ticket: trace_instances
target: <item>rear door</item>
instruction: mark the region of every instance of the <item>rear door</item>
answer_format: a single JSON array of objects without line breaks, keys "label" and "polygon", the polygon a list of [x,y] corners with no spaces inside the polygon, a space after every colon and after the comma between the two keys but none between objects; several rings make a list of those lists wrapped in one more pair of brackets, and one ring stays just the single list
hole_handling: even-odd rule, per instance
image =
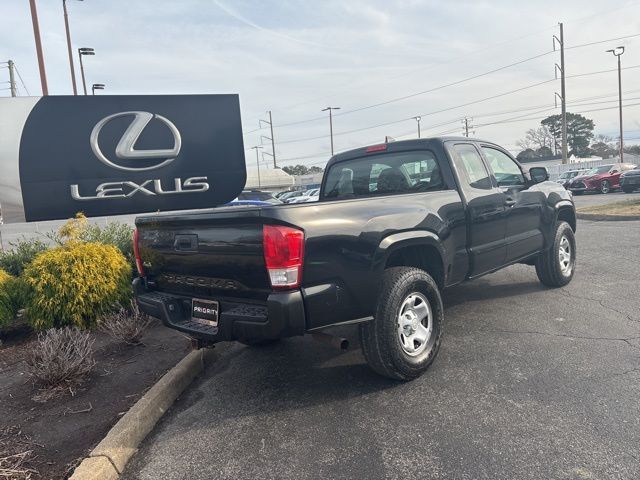
[{"label": "rear door", "polygon": [[468,215],[467,240],[471,259],[469,277],[477,276],[502,266],[505,262],[506,254],[505,238],[506,230],[505,207],[505,194],[499,190],[493,180],[483,159],[475,145],[471,143],[449,143],[446,148],[452,159],[458,176]]},{"label": "rear door", "polygon": [[536,189],[531,190],[519,164],[505,152],[493,145],[482,145],[481,149],[494,177],[499,189],[505,195],[504,199],[506,223],[506,262],[512,262],[523,258],[542,249],[544,244],[544,237],[542,233],[542,211],[545,201],[545,194]]}]

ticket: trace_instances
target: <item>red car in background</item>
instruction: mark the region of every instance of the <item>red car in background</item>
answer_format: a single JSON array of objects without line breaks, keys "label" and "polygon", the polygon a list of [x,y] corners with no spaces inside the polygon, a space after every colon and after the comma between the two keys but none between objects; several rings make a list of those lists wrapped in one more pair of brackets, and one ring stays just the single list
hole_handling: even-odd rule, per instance
[{"label": "red car in background", "polygon": [[581,194],[586,191],[593,192],[597,192],[605,194],[620,188],[620,176],[623,172],[635,169],[635,165],[623,163],[603,165],[593,168],[583,175],[575,177],[568,186],[568,189],[575,194]]}]

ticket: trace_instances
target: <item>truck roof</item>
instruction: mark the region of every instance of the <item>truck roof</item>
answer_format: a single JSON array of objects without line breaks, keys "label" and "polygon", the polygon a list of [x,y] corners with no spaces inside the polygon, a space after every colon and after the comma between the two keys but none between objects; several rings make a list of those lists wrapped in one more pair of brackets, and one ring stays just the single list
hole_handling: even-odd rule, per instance
[{"label": "truck roof", "polygon": [[426,138],[396,141],[386,143],[374,144],[367,146],[354,149],[337,154],[332,157],[327,164],[326,169],[337,162],[362,156],[367,153],[371,153],[370,148],[379,146],[382,150],[383,145],[385,151],[398,151],[409,150],[413,148],[420,147],[424,148],[430,146],[442,147],[445,142],[450,141],[479,142],[496,146],[502,148],[496,143],[473,137],[472,138],[461,136],[440,136]]}]

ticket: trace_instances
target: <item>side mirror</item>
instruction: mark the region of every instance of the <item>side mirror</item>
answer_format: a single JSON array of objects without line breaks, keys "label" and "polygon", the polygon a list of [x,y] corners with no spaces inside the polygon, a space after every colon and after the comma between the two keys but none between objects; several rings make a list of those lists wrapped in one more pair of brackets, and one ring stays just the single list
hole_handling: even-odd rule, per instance
[{"label": "side mirror", "polygon": [[620,173],[617,171],[619,170],[613,170],[609,173],[614,174]]},{"label": "side mirror", "polygon": [[529,173],[533,183],[540,183],[549,180],[549,173],[545,167],[533,167],[529,169]]}]

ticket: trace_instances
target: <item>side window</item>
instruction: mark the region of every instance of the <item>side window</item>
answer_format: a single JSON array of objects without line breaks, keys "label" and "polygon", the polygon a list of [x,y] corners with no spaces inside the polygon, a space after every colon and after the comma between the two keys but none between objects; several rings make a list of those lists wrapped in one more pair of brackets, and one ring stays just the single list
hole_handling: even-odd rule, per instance
[{"label": "side window", "polygon": [[496,149],[488,147],[482,147],[483,153],[484,153],[493,172],[499,186],[503,186],[524,185],[525,181],[524,177],[518,165],[508,156],[502,152]]},{"label": "side window", "polygon": [[462,177],[461,180],[474,189],[490,190],[492,186],[489,174],[479,154],[473,145],[467,144],[456,144],[453,148],[456,155],[455,162],[458,169]]}]

